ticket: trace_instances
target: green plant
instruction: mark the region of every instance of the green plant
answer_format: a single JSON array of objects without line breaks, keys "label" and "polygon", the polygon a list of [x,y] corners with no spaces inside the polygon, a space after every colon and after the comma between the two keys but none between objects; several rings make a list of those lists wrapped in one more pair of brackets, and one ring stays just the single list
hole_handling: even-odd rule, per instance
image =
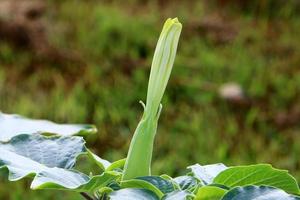
[{"label": "green plant", "polygon": [[[287,171],[275,169],[267,164],[262,164],[246,166],[227,167],[223,164],[203,165],[196,164],[188,167],[188,174],[173,178],[167,175],[153,176],[150,169],[153,144],[156,132],[158,120],[162,107],[160,103],[163,95],[172,69],[182,25],[175,19],[167,19],[157,45],[152,64],[148,88],[146,105],[141,102],[144,108],[144,113],[132,139],[127,158],[113,162],[106,161],[91,152],[85,145],[85,141],[81,136],[96,133],[96,127],[89,125],[69,125],[57,124],[43,120],[33,120],[24,118],[17,115],[1,114],[0,119],[0,168],[5,168],[9,171],[8,179],[13,182],[26,177],[33,178],[31,189],[48,189],[67,190],[80,193],[86,199],[128,199],[132,200],[139,199],[162,199],[166,200],[177,199],[215,200],[256,199],[271,199],[300,200],[300,195],[299,187],[296,181]],[[78,156],[87,156],[90,160],[98,165],[101,173],[87,175],[75,169],[76,160]]]}]

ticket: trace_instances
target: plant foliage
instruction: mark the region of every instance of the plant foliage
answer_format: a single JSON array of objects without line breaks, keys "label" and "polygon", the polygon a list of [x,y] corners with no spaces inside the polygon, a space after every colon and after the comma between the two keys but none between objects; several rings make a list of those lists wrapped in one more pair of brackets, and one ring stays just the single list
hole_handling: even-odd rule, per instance
[{"label": "plant foliage", "polygon": [[[7,178],[11,181],[17,181],[26,177],[33,179],[30,189],[50,189],[67,190],[80,193],[86,199],[109,200],[185,200],[236,200],[240,199],[251,200],[265,199],[274,200],[300,200],[300,192],[298,184],[295,179],[285,170],[278,170],[267,164],[261,164],[246,166],[227,167],[223,164],[202,165],[198,164],[187,167],[187,174],[177,177],[171,177],[167,175],[153,176],[150,169],[152,154],[153,143],[159,117],[162,107],[160,103],[169,78],[174,60],[181,29],[181,25],[177,19],[169,19],[165,24],[156,49],[151,71],[146,105],[143,104],[145,112],[135,132],[127,158],[113,162],[107,161],[92,153],[86,146],[83,137],[73,135],[84,135],[95,132],[95,127],[90,125],[61,125],[43,120],[32,120],[16,115],[11,115],[0,113],[0,168],[8,169],[9,174]],[[99,167],[99,173],[94,175],[88,175],[76,170],[76,159],[80,156],[85,156]]]}]

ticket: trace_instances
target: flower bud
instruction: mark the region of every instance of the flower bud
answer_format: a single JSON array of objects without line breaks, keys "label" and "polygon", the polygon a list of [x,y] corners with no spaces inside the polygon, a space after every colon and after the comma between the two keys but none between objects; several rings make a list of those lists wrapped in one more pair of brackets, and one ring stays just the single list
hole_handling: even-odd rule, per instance
[{"label": "flower bud", "polygon": [[157,113],[170,76],[175,58],[179,39],[182,27],[181,23],[179,22],[177,18],[169,19],[165,22],[156,47],[152,63],[149,81],[148,88],[146,105],[145,114],[147,116],[153,116],[155,117]]}]

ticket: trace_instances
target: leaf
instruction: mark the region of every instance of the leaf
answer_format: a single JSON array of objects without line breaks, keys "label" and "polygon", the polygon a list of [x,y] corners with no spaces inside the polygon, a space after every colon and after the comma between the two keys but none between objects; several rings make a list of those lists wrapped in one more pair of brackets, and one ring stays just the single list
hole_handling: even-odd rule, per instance
[{"label": "leaf", "polygon": [[89,150],[87,150],[87,151],[89,158],[91,158],[103,171],[107,170],[108,167],[111,166],[111,163],[108,161],[101,158],[95,154],[93,153]]},{"label": "leaf", "polygon": [[191,193],[190,193],[186,191],[174,191],[172,192],[167,194],[161,199],[164,200],[186,200],[187,198],[187,197],[191,196]]},{"label": "leaf", "polygon": [[219,187],[213,186],[203,186],[205,187],[201,187],[198,191],[195,200],[220,200],[224,195],[224,194],[228,191]]},{"label": "leaf", "polygon": [[220,163],[216,164],[215,164],[200,166],[202,165],[196,164],[188,167],[188,169],[190,169],[195,177],[201,181],[206,185],[212,183],[214,178],[221,172],[227,169],[227,168],[224,164]]},{"label": "leaf", "polygon": [[98,193],[103,196],[103,195],[107,195],[105,194],[110,193],[114,191],[111,187],[105,186],[100,188],[99,187]]},{"label": "leaf", "polygon": [[148,190],[143,189],[139,189],[125,188],[127,189],[123,189],[116,191],[115,191],[109,194],[110,200],[159,200],[159,198],[152,192]]},{"label": "leaf", "polygon": [[276,188],[265,186],[246,186],[244,187],[237,187],[229,191],[222,199],[223,200],[243,200],[241,199],[250,200],[300,200],[300,197],[293,196],[288,194],[282,190]]},{"label": "leaf", "polygon": [[171,182],[173,186],[174,190],[181,190],[181,189],[178,183],[176,183],[172,177],[166,174],[162,174],[161,176],[160,174],[160,177],[166,180]]},{"label": "leaf", "polygon": [[121,188],[120,184],[118,183],[120,182],[114,181],[112,182],[107,186],[114,190],[120,190]]},{"label": "leaf", "polygon": [[91,177],[91,178],[79,172],[73,171],[69,171],[57,168],[51,173],[52,170],[47,170],[49,171],[39,173],[34,179],[31,185],[31,189],[51,189],[70,190],[78,192],[92,192],[103,187],[107,186],[107,185],[122,175],[116,172],[105,172],[100,175],[95,176]]},{"label": "leaf", "polygon": [[76,135],[86,135],[98,132],[97,131],[96,127],[92,125],[88,125],[62,124],[57,124],[53,122],[45,120],[38,120],[26,118],[19,115],[11,114],[5,114],[0,112],[0,131],[1,129],[0,137],[0,141],[5,142],[9,141],[11,138],[20,134],[31,134],[35,133],[54,134],[65,136]]},{"label": "leaf", "polygon": [[152,192],[156,194],[159,198],[162,198],[164,195],[164,193],[158,188],[152,184],[146,181],[137,179],[133,179],[129,180],[126,180],[121,182],[121,187],[124,188],[132,188],[147,189],[147,190]]},{"label": "leaf", "polygon": [[276,187],[284,190],[289,193],[299,193],[299,188],[297,183],[295,179],[285,170],[279,170],[274,168],[268,164],[257,164],[259,165],[239,166],[235,167],[231,167],[226,170],[222,172],[214,179],[214,183],[220,184],[231,187],[250,185],[266,185]]},{"label": "leaf", "polygon": [[109,165],[106,170],[109,171],[115,170],[116,169],[120,169],[124,168],[125,162],[126,162],[126,158],[122,159],[121,159],[114,162]]},{"label": "leaf", "polygon": [[173,179],[179,186],[182,190],[187,190],[194,187],[198,185],[198,182],[196,178],[191,176],[180,176],[178,177],[177,177]]},{"label": "leaf", "polygon": [[9,180],[18,180],[30,174],[34,173],[38,173],[45,170],[47,168],[53,168],[55,167],[60,168],[71,169],[74,165],[76,161],[77,156],[86,152],[85,141],[80,137],[50,137],[42,136],[37,134],[33,135],[27,135],[23,134],[12,138],[9,143],[0,143],[0,168],[4,167],[8,168],[10,172],[9,176]]},{"label": "leaf", "polygon": [[157,187],[158,189],[164,193],[169,193],[173,191],[174,191],[174,187],[172,183],[172,182],[169,181],[162,178],[158,176],[145,176],[141,177],[135,178],[141,180],[146,181]]},{"label": "leaf", "polygon": [[45,171],[41,171],[37,173],[33,180],[31,185],[31,189],[35,190],[40,189],[69,189],[74,190],[82,185],[87,184],[90,180],[89,176],[86,175],[76,171],[68,170],[60,168],[44,168]]},{"label": "leaf", "polygon": [[142,177],[139,177],[137,178],[124,181],[121,182],[121,187],[124,188],[135,188],[146,189],[153,192],[154,193],[160,198],[161,198],[165,195],[164,194],[174,191],[174,187],[171,181],[166,180],[158,176],[146,176]]},{"label": "leaf", "polygon": [[58,137],[56,136],[48,137],[37,134],[31,135],[27,135],[23,134],[12,138],[9,143],[0,143],[0,168],[7,168],[9,171],[9,175],[8,179],[11,181],[16,181],[28,176],[34,177],[31,187],[33,189],[41,189],[50,188],[80,191],[89,191],[100,185],[105,183],[120,176],[119,173],[115,172],[104,173],[101,175],[90,178],[91,177],[71,169],[75,164],[77,156],[86,153],[85,142],[81,137],[71,136]]}]

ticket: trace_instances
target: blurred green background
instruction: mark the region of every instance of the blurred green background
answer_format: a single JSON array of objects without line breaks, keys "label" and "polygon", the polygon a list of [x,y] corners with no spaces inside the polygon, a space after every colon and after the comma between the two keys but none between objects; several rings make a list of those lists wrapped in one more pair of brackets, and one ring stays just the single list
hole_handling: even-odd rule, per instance
[{"label": "blurred green background", "polygon": [[[287,169],[300,180],[300,17],[300,3],[296,0],[204,0],[200,1],[160,0],[99,1],[93,0],[50,0],[46,1],[14,0],[0,0],[0,111],[7,113],[17,113],[34,118],[44,118],[63,123],[93,123],[100,129],[98,134],[87,138],[88,146],[105,159],[112,160],[124,158],[133,132],[142,113],[142,108],[137,101],[145,100],[147,83],[153,52],[164,21],[169,17],[178,17],[184,26],[174,69],[163,102],[164,108],[161,117],[155,145],[153,168],[155,174],[167,173],[171,175],[181,174],[187,166],[195,163],[206,164],[222,162],[228,165],[259,163],[272,163],[275,167]],[[0,176],[0,198],[13,200],[26,199],[36,200],[41,199],[82,199],[76,194],[53,191],[28,191],[30,183],[28,179],[14,184],[7,181],[5,171]],[[84,160],[79,160],[80,167],[86,169],[92,168]],[[230,97],[223,95],[224,91],[229,90]],[[234,84],[233,92],[228,83]]]}]

